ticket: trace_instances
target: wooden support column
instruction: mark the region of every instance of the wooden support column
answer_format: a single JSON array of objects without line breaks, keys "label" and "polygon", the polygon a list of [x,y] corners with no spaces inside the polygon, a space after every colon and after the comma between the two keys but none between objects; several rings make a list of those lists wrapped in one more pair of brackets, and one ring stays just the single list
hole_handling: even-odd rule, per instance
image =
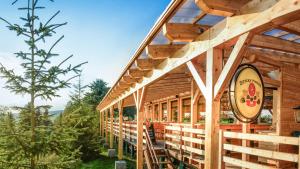
[{"label": "wooden support column", "polygon": [[212,48],[207,51],[207,57],[206,88],[206,104],[205,127],[205,168],[208,169],[214,169],[218,167],[218,143],[219,127],[220,107],[220,100],[215,101],[214,98],[214,85],[217,80],[217,79],[220,74],[222,67],[222,52],[220,49]]},{"label": "wooden support column", "polygon": [[198,87],[197,86],[196,82],[193,80],[192,79],[191,86],[191,126],[194,127],[194,126],[197,122],[198,105],[198,103],[200,96],[200,92]]},{"label": "wooden support column", "polygon": [[[242,133],[246,133],[245,134],[250,132],[250,124],[248,123],[242,123]],[[249,161],[249,155],[248,155],[244,153],[242,153],[242,160],[245,161]],[[242,141],[242,145],[243,147],[247,147],[248,145],[248,141],[244,139]],[[245,169],[247,168],[243,168],[241,169]]]},{"label": "wooden support column", "polygon": [[102,113],[103,112],[99,111],[99,132],[100,138],[102,135]]},{"label": "wooden support column", "polygon": [[171,106],[171,102],[168,98],[167,101],[167,122],[171,122],[172,120]]},{"label": "wooden support column", "polygon": [[139,89],[135,92],[133,94],[136,106],[137,114],[137,144],[136,142],[137,150],[137,166],[136,164],[137,169],[142,169],[143,167],[143,131],[144,113],[144,102],[146,91],[145,87],[141,88],[143,89]]},{"label": "wooden support column", "polygon": [[182,100],[181,96],[178,100],[178,122],[181,123],[182,123],[183,119],[182,108],[183,104],[182,106]]},{"label": "wooden support column", "polygon": [[106,142],[108,145],[109,141],[108,130],[108,110],[106,110],[105,113],[106,113],[105,116],[106,123],[105,124],[105,128],[106,126],[105,131]]},{"label": "wooden support column", "polygon": [[103,137],[103,129],[102,131],[103,127],[103,121],[104,123],[103,118],[103,112],[100,111],[99,114],[99,121],[100,125],[99,123],[99,129],[100,137]]},{"label": "wooden support column", "polygon": [[118,148],[118,159],[121,160],[123,159],[123,100],[120,100],[118,104],[119,118],[119,133]]},{"label": "wooden support column", "polygon": [[162,119],[163,114],[162,109],[162,103],[160,102],[158,102],[158,111],[159,109],[158,116],[159,114],[158,121],[161,122],[162,122],[163,117]]},{"label": "wooden support column", "polygon": [[[193,79],[191,82],[191,122],[191,127],[194,128],[196,123],[197,123],[198,104],[198,101],[200,97],[200,92],[198,87],[197,86],[196,82]],[[190,163],[192,163],[192,161],[191,160],[194,159],[194,153],[191,153],[190,155]],[[196,134],[190,133],[191,138],[196,138]],[[196,144],[195,143],[191,143],[191,147],[194,148],[195,148]]]},{"label": "wooden support column", "polygon": [[113,144],[114,132],[114,109],[112,105],[110,108],[110,148],[112,149],[113,148]]},{"label": "wooden support column", "polygon": [[252,36],[249,36],[249,33],[245,33],[239,37],[230,55],[228,60],[225,65],[222,71],[222,49],[212,48],[207,51],[207,60],[206,67],[207,65],[206,78],[206,91],[207,89],[206,98],[206,107],[205,130],[205,169],[213,169],[218,167],[218,140],[219,132],[220,124],[219,126],[220,112],[220,100],[221,96],[225,89],[228,85],[231,78],[242,60],[245,49],[250,41]]}]

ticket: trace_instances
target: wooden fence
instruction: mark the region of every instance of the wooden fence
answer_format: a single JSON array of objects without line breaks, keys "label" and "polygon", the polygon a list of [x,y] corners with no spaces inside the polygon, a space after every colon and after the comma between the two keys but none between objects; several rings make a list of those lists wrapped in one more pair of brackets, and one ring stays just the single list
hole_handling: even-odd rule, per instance
[{"label": "wooden fence", "polygon": [[[266,150],[268,149],[257,146],[253,147],[246,145],[239,145],[228,142],[228,139],[246,140],[247,142],[270,143],[274,145],[289,145],[293,146],[297,149],[299,149],[300,142],[300,138],[294,137],[289,137],[272,135],[254,134],[250,134],[224,131],[220,130],[219,145],[219,160],[222,163],[219,163],[219,169],[226,168],[229,166],[233,166],[245,168],[256,169],[261,169],[280,168],[278,163],[270,163],[267,161],[279,161],[288,162],[293,164],[291,168],[296,168],[297,164],[300,158],[299,153],[290,153],[279,151],[281,149]],[[265,163],[258,160],[260,158],[265,159]],[[233,156],[234,153],[240,154],[240,156]],[[298,165],[298,169],[300,169],[300,165]]]}]

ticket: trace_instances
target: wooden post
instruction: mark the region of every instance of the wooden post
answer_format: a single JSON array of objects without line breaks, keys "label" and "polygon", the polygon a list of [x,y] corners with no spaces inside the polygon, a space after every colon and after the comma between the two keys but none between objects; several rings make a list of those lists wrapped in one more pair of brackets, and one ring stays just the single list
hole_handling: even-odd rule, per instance
[{"label": "wooden post", "polygon": [[105,125],[105,111],[104,111],[101,113],[102,117],[102,137],[105,137],[105,129],[104,131]]},{"label": "wooden post", "polygon": [[143,167],[143,133],[144,111],[144,102],[145,96],[146,90],[145,92],[145,87],[142,87],[144,88],[137,90],[134,94],[133,93],[136,106],[137,112],[137,145],[136,143],[137,149],[137,166],[136,164],[137,169],[142,169]]},{"label": "wooden post", "polygon": [[109,142],[108,129],[108,110],[106,110],[106,116],[105,114],[106,122],[105,126],[106,124],[105,132],[106,141],[107,145]]},{"label": "wooden post", "polygon": [[298,147],[298,169],[300,169],[300,137],[297,139],[299,140]]},{"label": "wooden post", "polygon": [[[200,91],[198,89],[197,85],[193,79],[191,82],[191,118],[190,123],[192,128],[194,128],[196,123],[197,123],[197,117],[198,109],[197,104],[198,106],[198,101],[200,94],[199,95]],[[194,153],[191,153],[190,156],[190,163],[192,162],[191,160],[194,159]],[[195,138],[196,136],[196,134],[190,133],[190,136],[191,138]],[[191,143],[191,147],[194,148],[195,148],[196,144],[195,143]]]},{"label": "wooden post", "polygon": [[205,135],[205,169],[214,169],[218,167],[218,145],[219,127],[220,107],[220,101],[219,99],[215,101],[214,98],[214,86],[221,71],[222,67],[222,51],[219,49],[210,49],[207,51],[206,76],[206,100]]},{"label": "wooden post", "polygon": [[223,146],[224,142],[222,141],[224,141],[223,136],[223,130],[219,130],[219,158],[218,169],[225,169],[225,163],[223,161],[223,157],[224,153]]},{"label": "wooden post", "polygon": [[99,134],[101,138],[102,136],[102,123],[103,125],[102,118],[102,113],[103,112],[99,111]]},{"label": "wooden post", "polygon": [[[246,123],[242,123],[242,133],[248,133],[248,132],[250,129],[250,124]],[[242,160],[244,161],[248,161],[249,159],[249,155],[248,155],[244,153],[242,153]],[[247,147],[247,140],[243,139],[242,141],[242,145],[243,147]],[[241,169],[245,169],[247,168],[243,168]]]},{"label": "wooden post", "polygon": [[121,160],[123,159],[123,100],[120,100],[118,104],[119,116],[119,134],[118,149],[118,159]]},{"label": "wooden post", "polygon": [[112,149],[113,148],[113,144],[114,132],[114,109],[112,105],[110,108],[110,148]]},{"label": "wooden post", "polygon": [[182,123],[183,119],[181,118],[183,118],[182,109],[182,98],[179,98],[178,101],[178,122],[181,123]]},{"label": "wooden post", "polygon": [[152,104],[151,106],[152,110],[151,112],[152,114],[151,113],[152,121],[152,122],[156,121],[155,116],[155,104]]},{"label": "wooden post", "polygon": [[168,98],[167,101],[167,122],[172,122],[172,118],[171,107],[171,102]]},{"label": "wooden post", "polygon": [[158,121],[161,122],[162,122],[162,118],[163,120],[162,115],[163,117],[162,108],[162,104],[160,101],[158,104],[158,111],[159,109],[158,116],[159,114]]}]

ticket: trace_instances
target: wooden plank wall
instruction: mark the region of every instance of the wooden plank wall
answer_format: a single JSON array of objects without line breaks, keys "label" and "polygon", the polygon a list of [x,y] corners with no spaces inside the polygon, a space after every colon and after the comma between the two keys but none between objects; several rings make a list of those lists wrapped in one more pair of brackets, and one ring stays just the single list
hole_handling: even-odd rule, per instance
[{"label": "wooden plank wall", "polygon": [[[281,113],[280,118],[281,122],[280,127],[280,135],[285,136],[291,136],[292,132],[296,130],[300,132],[300,123],[296,123],[294,116],[294,110],[291,108],[298,106],[300,103],[300,71],[296,66],[292,65],[284,64],[282,70],[282,96]],[[297,152],[297,147],[283,145],[279,147],[282,152]],[[279,167],[289,167],[289,164],[285,163],[281,163]]]}]

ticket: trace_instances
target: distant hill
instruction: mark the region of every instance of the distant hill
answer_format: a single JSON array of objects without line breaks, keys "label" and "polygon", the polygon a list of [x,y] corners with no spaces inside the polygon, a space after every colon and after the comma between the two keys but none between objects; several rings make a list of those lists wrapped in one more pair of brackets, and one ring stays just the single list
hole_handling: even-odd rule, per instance
[{"label": "distant hill", "polygon": [[63,110],[55,110],[53,111],[49,111],[50,116],[51,114],[51,119],[53,120],[61,114],[63,113]]}]

